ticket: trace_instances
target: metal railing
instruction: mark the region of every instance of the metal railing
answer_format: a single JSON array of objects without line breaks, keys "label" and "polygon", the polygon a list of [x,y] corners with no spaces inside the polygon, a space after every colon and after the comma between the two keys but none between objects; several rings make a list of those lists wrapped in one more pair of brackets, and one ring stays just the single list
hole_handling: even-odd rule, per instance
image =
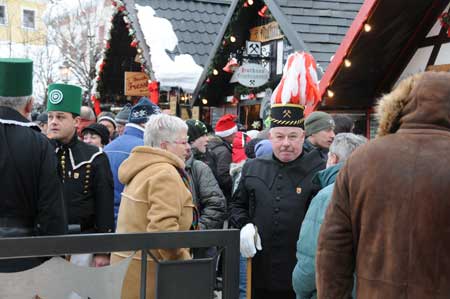
[{"label": "metal railing", "polygon": [[[0,259],[36,257],[59,256],[71,254],[117,252],[124,251],[139,251],[146,252],[151,249],[196,248],[216,246],[222,250],[221,254],[223,287],[222,294],[222,299],[234,299],[239,297],[239,230],[206,230],[204,231],[168,232],[148,233],[120,234],[99,234],[28,237],[20,238],[0,238]],[[141,290],[146,287],[145,280],[141,280]],[[145,292],[141,293],[141,299],[145,298]],[[182,279],[182,272],[178,278]],[[142,265],[146,263],[144,259]]]}]

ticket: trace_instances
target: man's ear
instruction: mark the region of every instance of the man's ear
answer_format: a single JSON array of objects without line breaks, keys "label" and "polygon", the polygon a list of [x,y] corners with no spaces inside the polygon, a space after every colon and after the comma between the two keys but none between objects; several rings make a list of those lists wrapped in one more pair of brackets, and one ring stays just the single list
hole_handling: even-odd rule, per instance
[{"label": "man's ear", "polygon": [[24,110],[25,115],[26,113],[26,115],[28,119],[29,115],[32,111],[33,106],[34,102],[34,99],[31,95],[30,97],[25,105]]},{"label": "man's ear", "polygon": [[80,116],[76,116],[74,119],[74,123],[76,128],[79,128],[81,123],[81,118]]}]

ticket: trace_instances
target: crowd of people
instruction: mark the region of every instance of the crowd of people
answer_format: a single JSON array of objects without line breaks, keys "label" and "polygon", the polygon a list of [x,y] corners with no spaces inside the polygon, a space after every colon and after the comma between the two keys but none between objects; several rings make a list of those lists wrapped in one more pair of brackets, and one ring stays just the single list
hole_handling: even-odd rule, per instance
[{"label": "crowd of people", "polygon": [[[306,116],[302,105],[290,101],[272,104],[270,128],[260,131],[239,130],[236,115],[227,114],[219,119],[212,133],[201,120],[184,120],[164,113],[145,96],[133,105],[127,105],[116,115],[108,111],[96,116],[91,107],[81,106],[82,90],[76,85],[54,83],[49,86],[45,113],[32,116],[32,61],[25,59],[0,59],[0,171],[3,175],[0,191],[0,237],[104,233],[111,232],[124,233],[224,229],[240,229],[240,298],[319,298],[447,298],[450,294],[450,249],[449,158],[446,154],[450,146],[450,75],[446,73],[423,73],[407,78],[381,99],[377,113],[380,121],[377,138],[369,143],[365,137],[352,133],[355,124],[349,116],[316,111]],[[70,262],[83,266],[100,267],[116,263],[130,256],[131,251],[95,254],[71,255]],[[159,260],[181,260],[216,256],[216,248],[192,249],[155,249],[151,254]],[[122,299],[139,298],[141,254],[135,254],[124,279]],[[44,258],[0,260],[0,272],[14,272],[26,270],[42,263]],[[147,298],[155,298],[154,286],[156,271],[153,259],[148,257]]]}]

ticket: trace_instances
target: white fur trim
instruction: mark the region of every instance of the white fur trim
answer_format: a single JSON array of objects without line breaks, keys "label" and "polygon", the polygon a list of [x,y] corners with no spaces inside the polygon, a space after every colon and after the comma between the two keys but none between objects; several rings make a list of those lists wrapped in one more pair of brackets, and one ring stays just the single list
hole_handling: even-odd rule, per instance
[{"label": "white fur trim", "polygon": [[238,131],[238,129],[236,125],[235,126],[227,130],[221,131],[217,131],[214,133],[218,136],[223,138],[229,136]]},{"label": "white fur trim", "polygon": [[24,127],[39,127],[38,125],[32,122],[22,122],[11,120],[0,119],[0,123],[4,124],[15,125],[16,125]]}]

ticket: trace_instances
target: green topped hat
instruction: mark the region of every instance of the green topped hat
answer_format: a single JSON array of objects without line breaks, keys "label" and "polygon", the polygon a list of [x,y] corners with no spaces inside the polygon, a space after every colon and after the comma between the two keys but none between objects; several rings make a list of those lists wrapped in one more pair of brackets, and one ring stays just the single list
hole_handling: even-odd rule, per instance
[{"label": "green topped hat", "polygon": [[32,94],[33,68],[33,61],[29,59],[13,58],[0,58],[0,96],[7,97],[15,97],[28,96]]},{"label": "green topped hat", "polygon": [[68,112],[80,115],[80,112],[82,100],[82,89],[78,86],[67,84],[56,83],[49,85],[48,89],[47,100],[47,111],[57,111]]}]

